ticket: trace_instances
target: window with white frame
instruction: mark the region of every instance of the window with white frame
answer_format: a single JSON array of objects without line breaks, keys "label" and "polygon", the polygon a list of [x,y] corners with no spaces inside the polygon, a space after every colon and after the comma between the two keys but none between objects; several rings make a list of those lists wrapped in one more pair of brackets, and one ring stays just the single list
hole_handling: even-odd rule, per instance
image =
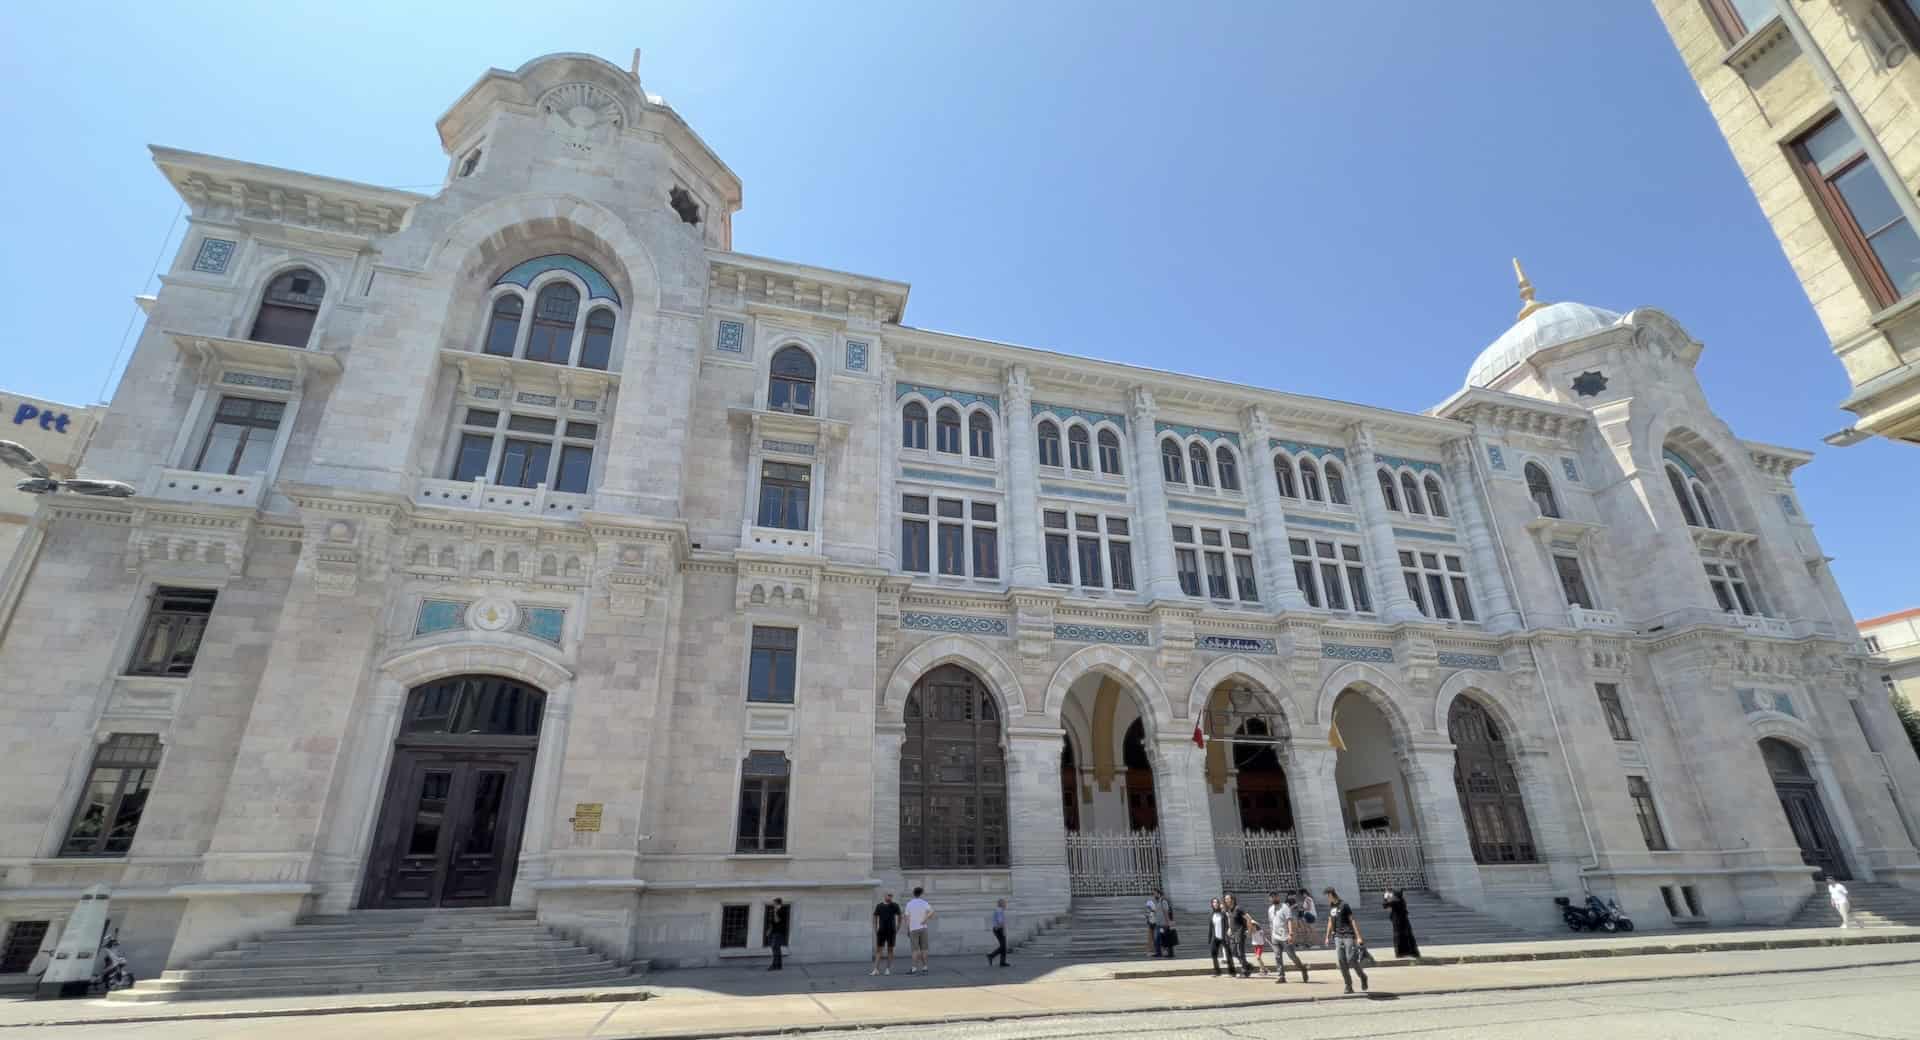
[{"label": "window with white frame", "polygon": [[1068,454],[1068,464],[1074,470],[1090,472],[1093,467],[1091,439],[1088,429],[1078,425],[1070,425],[1067,432]]},{"label": "window with white frame", "polygon": [[1383,467],[1377,471],[1377,479],[1385,506],[1388,510],[1398,512],[1402,510],[1395,481],[1391,473]]},{"label": "window with white frame", "polygon": [[982,459],[994,459],[993,436],[993,420],[986,412],[977,410],[968,415],[968,444],[970,457]]},{"label": "window with white frame", "polygon": [[286,407],[284,402],[223,395],[191,468],[197,471],[241,476],[264,473],[268,467]]},{"label": "window with white frame", "polygon": [[249,336],[254,341],[303,348],[307,346],[325,293],[325,282],[311,269],[299,268],[276,275],[264,293]]},{"label": "window with white frame", "polygon": [[1721,610],[1744,615],[1757,616],[1764,614],[1756,591],[1752,588],[1740,563],[1730,558],[1707,558],[1703,563],[1707,579]]},{"label": "window with white frame", "polygon": [[1051,584],[1090,589],[1107,588],[1128,592],[1136,587],[1131,552],[1130,521],[1125,517],[1080,510],[1045,509],[1042,516],[1047,579]]},{"label": "window with white frame", "polygon": [[1422,494],[1412,474],[1407,472],[1402,472],[1399,477],[1405,508],[1408,512],[1414,515],[1425,515],[1427,511],[1422,501]]},{"label": "window with white frame", "polygon": [[1276,485],[1279,494],[1284,498],[1295,499],[1299,498],[1293,458],[1282,454],[1274,456],[1273,462]]},{"label": "window with white frame", "polygon": [[1456,555],[1402,550],[1398,554],[1409,596],[1424,615],[1441,619],[1476,620],[1462,557]]},{"label": "window with white frame", "polygon": [[1228,446],[1222,445],[1215,449],[1216,471],[1220,488],[1229,491],[1241,491],[1236,457]]},{"label": "window with white frame", "polygon": [[960,412],[955,406],[947,405],[939,408],[935,415],[935,450],[942,453],[957,455],[961,453],[961,436],[962,426]]},{"label": "window with white frame", "polygon": [[1650,785],[1646,776],[1631,774],[1626,777],[1629,793],[1646,848],[1650,851],[1666,851],[1669,847]]},{"label": "window with white frame", "polygon": [[[1685,521],[1689,526],[1715,528],[1720,526],[1717,522],[1707,487],[1700,478],[1682,470],[1681,466],[1670,459],[1664,467],[1671,489],[1681,509]],[[1692,468],[1689,463],[1686,468],[1689,472]]]},{"label": "window with white frame", "polygon": [[1336,540],[1289,538],[1289,546],[1296,584],[1311,607],[1326,607],[1332,610],[1372,613],[1373,607],[1360,547],[1354,543]]},{"label": "window with white frame", "polygon": [[1248,533],[1225,528],[1174,523],[1172,530],[1179,581],[1187,595],[1228,602],[1259,603],[1257,570]]},{"label": "window with white frame", "polygon": [[761,471],[758,518],[758,526],[794,530],[809,530],[811,478],[811,466],[784,462],[764,461]]},{"label": "window with white frame", "polygon": [[1211,487],[1213,483],[1211,475],[1208,453],[1203,444],[1195,442],[1188,447],[1190,477],[1192,484],[1197,487]]},{"label": "window with white frame", "polygon": [[1164,481],[1173,484],[1186,484],[1183,452],[1177,440],[1166,438],[1161,441],[1160,450]]},{"label": "window with white frame", "polygon": [[554,491],[581,494],[589,489],[598,424],[546,415],[468,407],[463,413],[449,477],[460,482],[486,477],[499,486],[532,488],[544,485]]},{"label": "window with white frame", "polygon": [[1063,466],[1059,426],[1051,421],[1043,421],[1038,424],[1036,438],[1037,444],[1038,464],[1045,467],[1058,468]]},{"label": "window with white frame", "polygon": [[1603,710],[1611,736],[1618,741],[1629,741],[1633,740],[1630,724],[1617,683],[1596,683],[1596,693]]},{"label": "window with white frame", "polygon": [[1590,610],[1595,608],[1595,602],[1589,590],[1579,557],[1574,553],[1555,552],[1553,558],[1556,574],[1563,590],[1563,596],[1567,604]]},{"label": "window with white frame", "polygon": [[902,448],[926,451],[928,443],[928,415],[926,406],[916,401],[907,403],[902,410]]},{"label": "window with white frame", "polygon": [[1120,442],[1116,433],[1109,429],[1100,429],[1097,438],[1100,471],[1105,475],[1118,476],[1124,472]]},{"label": "window with white frame", "polygon": [[1430,515],[1436,518],[1445,518],[1449,516],[1441,484],[1434,475],[1430,474],[1424,478],[1423,483]]},{"label": "window with white frame", "polygon": [[1000,551],[997,501],[911,493],[902,495],[900,566],[905,572],[998,580]]},{"label": "window with white frame", "polygon": [[[497,282],[491,297],[479,349],[486,354],[603,371],[610,367],[617,324],[617,307],[603,276],[584,262],[558,255],[525,262],[517,271],[549,261],[571,263],[570,272],[583,271],[592,278],[577,285],[571,275],[538,274],[529,276],[524,289],[518,280]],[[580,284],[598,285],[598,294],[585,298]]]}]

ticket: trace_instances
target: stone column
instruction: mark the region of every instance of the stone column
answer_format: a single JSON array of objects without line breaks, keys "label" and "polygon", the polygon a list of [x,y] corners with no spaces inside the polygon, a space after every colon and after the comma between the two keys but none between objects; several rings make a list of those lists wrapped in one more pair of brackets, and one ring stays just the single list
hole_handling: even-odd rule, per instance
[{"label": "stone column", "polygon": [[1418,743],[1396,749],[1402,772],[1418,815],[1426,876],[1430,888],[1445,899],[1466,907],[1484,906],[1484,890],[1453,780],[1455,760],[1453,744],[1443,741],[1435,743]]},{"label": "stone column", "polygon": [[1314,893],[1331,886],[1348,898],[1358,896],[1358,884],[1340,808],[1343,799],[1336,780],[1337,752],[1329,745],[1325,728],[1304,731],[1297,728],[1287,750],[1286,770],[1294,820],[1294,832],[1300,844],[1301,884]]},{"label": "stone column", "polygon": [[1134,466],[1139,505],[1139,521],[1144,528],[1147,553],[1147,581],[1145,587],[1150,600],[1183,598],[1177,577],[1155,426],[1156,409],[1152,394],[1144,387],[1136,387],[1131,393],[1130,418],[1135,455]]},{"label": "stone column", "polygon": [[1400,567],[1390,514],[1379,488],[1372,433],[1363,423],[1351,427],[1349,445],[1350,475],[1372,556],[1374,584],[1381,618],[1390,623],[1420,620],[1423,616],[1406,591]]},{"label": "stone column", "polygon": [[1469,564],[1475,579],[1475,590],[1482,608],[1482,622],[1490,632],[1515,631],[1519,626],[1519,616],[1492,543],[1488,506],[1480,497],[1480,481],[1476,479],[1478,443],[1470,436],[1449,441],[1445,446],[1446,464],[1455,516],[1464,529],[1469,547]]},{"label": "stone column", "polygon": [[1065,849],[1066,833],[1061,801],[1060,754],[1064,732],[1056,727],[1025,727],[1009,730],[1007,758],[1009,856],[1012,878],[1011,913],[1022,919],[1050,915],[1069,905],[1071,896]]},{"label": "stone column", "polygon": [[1041,551],[1041,541],[1030,381],[1025,366],[1013,365],[1006,370],[1004,448],[1008,465],[1008,505],[1012,564],[1009,573],[1010,583],[1016,586],[1039,587],[1046,584]]},{"label": "stone column", "polygon": [[555,806],[561,766],[565,759],[571,721],[570,688],[550,690],[530,781],[521,848],[510,903],[516,909],[532,909],[534,905],[534,883],[545,880],[549,873],[549,851],[552,846],[555,817],[561,815]]},{"label": "stone column", "polygon": [[1242,412],[1246,472],[1243,479],[1252,490],[1261,555],[1261,571],[1269,602],[1286,611],[1309,609],[1306,599],[1294,580],[1283,505],[1272,473],[1271,423],[1263,407],[1250,406]]},{"label": "stone column", "polygon": [[1159,830],[1164,859],[1163,884],[1177,915],[1192,920],[1221,890],[1221,877],[1213,841],[1202,753],[1185,734],[1154,733],[1152,748]]}]

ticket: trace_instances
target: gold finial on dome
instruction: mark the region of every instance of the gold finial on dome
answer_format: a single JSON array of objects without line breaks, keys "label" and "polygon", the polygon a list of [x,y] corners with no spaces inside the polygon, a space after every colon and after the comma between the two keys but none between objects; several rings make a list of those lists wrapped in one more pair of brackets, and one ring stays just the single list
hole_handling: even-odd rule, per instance
[{"label": "gold finial on dome", "polygon": [[1546,305],[1535,300],[1535,290],[1517,258],[1513,258],[1512,263],[1516,275],[1522,306],[1515,320],[1524,319]]}]

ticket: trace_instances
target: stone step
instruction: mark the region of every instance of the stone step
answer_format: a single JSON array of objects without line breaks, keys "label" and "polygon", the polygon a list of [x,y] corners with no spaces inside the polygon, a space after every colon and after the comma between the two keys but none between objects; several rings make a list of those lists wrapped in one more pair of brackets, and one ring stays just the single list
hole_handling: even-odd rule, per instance
[{"label": "stone step", "polygon": [[564,939],[544,931],[538,934],[498,936],[486,933],[381,937],[365,939],[338,937],[311,939],[294,935],[281,935],[237,944],[235,949],[266,953],[326,952],[333,949],[378,950],[401,952],[474,952],[482,950],[499,950],[540,949],[571,945]]},{"label": "stone step", "polygon": [[[349,978],[441,973],[460,969],[459,962],[444,960],[396,961],[361,958],[353,960],[273,964],[246,961],[202,962],[205,966],[164,971],[157,981],[180,980],[259,979]],[[575,968],[585,969],[609,966],[612,962],[589,951],[578,950],[556,955],[502,957],[467,962],[489,972]]]},{"label": "stone step", "polygon": [[299,985],[278,985],[268,988],[256,984],[236,985],[225,984],[193,989],[157,989],[146,983],[110,994],[106,999],[117,1002],[147,1003],[183,1000],[249,999],[255,998],[445,990],[551,989],[626,985],[634,980],[630,969],[618,967],[604,971],[588,973],[569,971],[547,975],[515,977],[509,980],[491,978],[471,981],[457,978],[437,978],[424,983],[416,980],[382,980],[351,983],[319,983]]}]

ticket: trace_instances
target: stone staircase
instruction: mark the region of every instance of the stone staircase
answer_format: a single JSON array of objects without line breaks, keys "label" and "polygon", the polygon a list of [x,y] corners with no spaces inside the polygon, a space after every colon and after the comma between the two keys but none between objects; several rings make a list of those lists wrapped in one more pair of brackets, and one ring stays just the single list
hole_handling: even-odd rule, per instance
[{"label": "stone staircase", "polygon": [[[1887,927],[1920,926],[1920,892],[1890,884],[1847,882],[1850,900],[1852,925],[1856,927]],[[1820,928],[1837,927],[1840,923],[1839,916],[1828,901],[1824,886],[1815,886],[1815,890],[1799,912],[1786,926],[1796,928]]]},{"label": "stone staircase", "polygon": [[365,911],[305,918],[291,928],[272,931],[108,996],[109,1001],[152,1002],[188,999],[222,999],[410,991],[521,989],[624,984],[632,971],[541,926],[530,911],[487,910]]},{"label": "stone staircase", "polygon": [[[1019,956],[1073,960],[1125,959],[1148,956],[1143,896],[1119,897],[1074,897],[1070,915],[1045,927],[1014,949]],[[1424,946],[1537,940],[1546,936],[1523,930],[1492,917],[1444,901],[1428,892],[1410,890],[1407,894],[1411,922],[1418,941]],[[1390,951],[1392,931],[1388,915],[1376,902],[1354,904],[1360,931],[1376,949]],[[1182,956],[1204,956],[1208,952],[1206,908],[1182,913],[1176,907],[1176,923],[1182,935]],[[1323,913],[1315,929],[1316,943],[1324,932],[1324,907],[1317,907]],[[1266,902],[1248,908],[1264,921]]]}]

